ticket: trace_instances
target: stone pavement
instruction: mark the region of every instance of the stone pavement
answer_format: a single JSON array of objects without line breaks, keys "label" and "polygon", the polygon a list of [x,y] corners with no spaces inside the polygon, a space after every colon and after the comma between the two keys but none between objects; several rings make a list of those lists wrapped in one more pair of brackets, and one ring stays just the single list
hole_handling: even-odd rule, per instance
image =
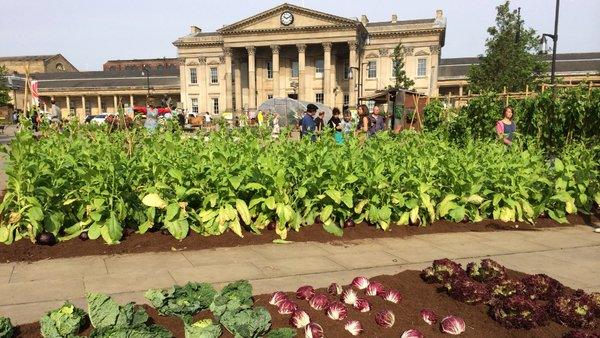
[{"label": "stone pavement", "polygon": [[78,306],[85,308],[84,294],[91,291],[108,293],[120,302],[133,301],[144,304],[143,292],[150,288],[161,288],[193,281],[211,282],[218,288],[229,282],[240,279],[250,279],[256,294],[269,293],[278,290],[292,291],[302,284],[324,287],[333,282],[348,284],[354,276],[363,275],[369,277],[381,274],[394,274],[407,269],[422,269],[434,259],[448,257],[463,263],[487,257],[491,257],[510,268],[529,273],[545,273],[574,288],[582,288],[588,291],[600,291],[600,234],[593,233],[590,227],[577,226],[570,228],[527,231],[462,233],[419,235],[406,238],[369,239],[349,242],[273,244],[194,251],[187,251],[111,256],[96,256],[49,260],[32,263],[18,263],[0,264],[0,315],[9,317],[16,324],[39,320],[44,312],[60,306],[63,300],[69,300]]}]

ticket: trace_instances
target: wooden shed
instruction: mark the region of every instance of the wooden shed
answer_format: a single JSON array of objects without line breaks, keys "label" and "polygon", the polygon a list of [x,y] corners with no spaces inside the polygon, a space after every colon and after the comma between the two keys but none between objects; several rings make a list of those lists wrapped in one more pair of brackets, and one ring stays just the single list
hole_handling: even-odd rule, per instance
[{"label": "wooden shed", "polygon": [[376,105],[381,105],[387,113],[387,122],[390,128],[396,132],[405,129],[412,129],[421,130],[423,127],[423,111],[428,99],[426,95],[413,91],[405,89],[393,89],[378,91],[372,94],[364,96],[359,99],[362,104],[372,100]]}]

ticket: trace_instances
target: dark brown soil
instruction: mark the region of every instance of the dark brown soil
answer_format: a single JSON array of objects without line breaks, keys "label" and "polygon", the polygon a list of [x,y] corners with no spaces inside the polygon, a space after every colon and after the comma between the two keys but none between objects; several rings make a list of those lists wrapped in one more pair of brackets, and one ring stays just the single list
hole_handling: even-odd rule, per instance
[{"label": "dark brown soil", "polygon": [[[124,238],[120,244],[114,245],[107,245],[102,239],[83,241],[77,238],[60,243],[51,247],[47,246],[37,245],[26,239],[21,240],[9,245],[0,245],[0,262],[9,262],[22,261],[29,262],[47,259],[96,255],[170,251],[177,250],[196,250],[223,247],[231,247],[269,243],[280,237],[273,231],[266,230],[260,235],[246,232],[243,239],[231,232],[216,236],[204,237],[193,232],[180,242],[169,235],[165,235],[160,232],[148,233],[142,235],[134,233]],[[504,222],[493,220],[486,220],[475,223],[457,223],[446,221],[439,221],[425,227],[413,226],[391,226],[389,231],[383,231],[367,224],[359,224],[352,228],[345,229],[343,237],[337,237],[328,233],[318,224],[304,227],[298,232],[289,232],[287,240],[299,242],[314,241],[318,242],[343,241],[369,238],[402,237],[423,234],[460,232],[515,231],[537,231],[541,228],[566,227],[576,224],[591,224],[599,220],[598,216],[572,215],[568,217],[571,224],[560,224],[548,218],[539,218],[533,225],[525,222]]]},{"label": "dark brown soil", "polygon": [[[466,331],[459,336],[476,338],[487,337],[500,338],[504,337],[525,338],[549,337],[560,337],[570,329],[550,321],[548,325],[530,330],[518,329],[505,329],[487,315],[488,306],[484,305],[469,305],[455,301],[446,294],[438,291],[436,285],[426,284],[420,279],[418,271],[405,271],[393,276],[382,275],[370,279],[381,282],[384,286],[400,291],[403,297],[397,305],[375,296],[366,296],[362,291],[358,291],[360,297],[366,298],[371,303],[371,312],[361,313],[352,308],[348,308],[348,317],[342,321],[334,321],[328,318],[323,311],[312,310],[307,301],[296,300],[297,304],[308,313],[312,321],[318,323],[323,327],[325,337],[352,337],[344,329],[344,325],[347,320],[351,319],[360,321],[364,330],[362,337],[375,337],[379,338],[390,337],[398,338],[407,329],[418,329],[427,337],[448,337],[449,335],[440,332],[439,323],[430,326],[423,321],[419,313],[421,309],[426,308],[433,310],[440,318],[447,315],[455,315],[463,318],[466,323]],[[170,330],[176,338],[184,338],[182,321],[176,318],[159,316],[156,311],[148,306],[144,306],[151,317],[153,322]],[[268,304],[271,295],[260,295],[255,297],[255,305],[267,308],[272,316],[272,328],[289,327],[289,315],[279,315],[275,307]],[[375,314],[384,309],[391,310],[395,315],[395,323],[392,328],[381,328],[374,321]],[[19,326],[17,337],[30,338],[40,338],[38,322]],[[194,318],[197,319],[210,317],[209,311],[204,311]],[[83,336],[87,336],[91,331],[89,327],[83,332]],[[296,299],[294,293],[288,293],[290,299]],[[230,333],[226,332],[221,337],[232,337]],[[320,289],[316,292],[327,294],[325,289]],[[303,337],[304,333],[299,330],[297,337]],[[329,294],[330,299],[335,298]]]}]

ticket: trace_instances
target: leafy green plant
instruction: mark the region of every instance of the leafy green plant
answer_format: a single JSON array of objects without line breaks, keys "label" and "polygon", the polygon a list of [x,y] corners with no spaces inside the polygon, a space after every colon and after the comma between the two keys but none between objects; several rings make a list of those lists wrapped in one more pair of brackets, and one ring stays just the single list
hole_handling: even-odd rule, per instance
[{"label": "leafy green plant", "polygon": [[74,337],[81,329],[85,322],[86,313],[69,302],[65,302],[65,304],[59,308],[46,313],[40,320],[41,333],[43,337],[48,338]]},{"label": "leafy green plant", "polygon": [[184,323],[185,335],[186,338],[217,338],[221,336],[222,332],[221,328],[219,324],[213,324],[212,319],[203,319],[205,320],[200,320],[192,324]]},{"label": "leafy green plant", "polygon": [[235,314],[241,311],[249,309],[253,306],[252,293],[252,288],[248,281],[244,280],[240,280],[226,285],[215,297],[209,308],[215,317],[220,320],[225,313]]},{"label": "leafy green plant", "polygon": [[295,337],[297,332],[295,329],[289,328],[277,328],[279,329],[270,330],[266,336],[266,338],[291,338]]},{"label": "leafy green plant", "polygon": [[90,321],[93,327],[97,329],[112,328],[124,328],[140,326],[145,324],[149,318],[146,312],[141,308],[136,308],[134,303],[129,303],[123,306],[120,305],[106,295],[98,293],[91,293],[87,295],[88,309]]},{"label": "leafy green plant", "polygon": [[151,289],[146,292],[144,296],[161,315],[171,316],[174,315],[186,318],[192,316],[200,311],[209,307],[212,302],[216,292],[212,285],[207,283],[190,283],[183,286],[174,286],[168,289]]},{"label": "leafy green plant", "polygon": [[3,338],[12,338],[14,334],[14,329],[10,321],[10,319],[3,317],[0,316],[0,337]]},{"label": "leafy green plant", "polygon": [[242,310],[239,312],[225,312],[221,319],[221,324],[237,338],[255,338],[262,337],[269,329],[271,325],[271,316],[265,308],[261,307],[254,307],[256,308]]}]

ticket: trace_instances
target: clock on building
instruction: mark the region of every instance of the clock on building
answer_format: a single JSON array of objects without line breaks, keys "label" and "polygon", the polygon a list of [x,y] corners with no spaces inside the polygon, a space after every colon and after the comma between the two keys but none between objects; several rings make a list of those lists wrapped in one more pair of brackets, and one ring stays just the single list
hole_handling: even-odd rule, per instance
[{"label": "clock on building", "polygon": [[294,20],[294,18],[293,14],[287,11],[281,14],[280,20],[283,25],[288,26],[292,24]]}]

